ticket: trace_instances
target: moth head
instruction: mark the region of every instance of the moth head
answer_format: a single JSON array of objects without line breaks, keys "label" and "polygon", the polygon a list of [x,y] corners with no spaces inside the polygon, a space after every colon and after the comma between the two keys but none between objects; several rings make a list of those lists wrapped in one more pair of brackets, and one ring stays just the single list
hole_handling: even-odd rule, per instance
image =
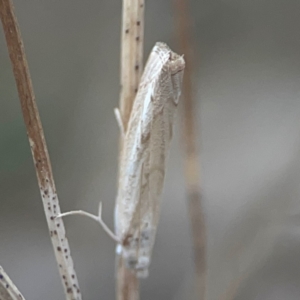
[{"label": "moth head", "polygon": [[184,70],[185,66],[185,62],[183,56],[181,56],[171,51],[170,53],[169,62],[169,67],[171,79],[173,87],[173,100],[176,106],[178,104],[181,92],[181,88],[182,84]]},{"label": "moth head", "polygon": [[172,51],[170,51],[169,60],[169,65],[170,71],[172,76],[177,74],[178,73],[183,72],[183,71],[185,67],[185,61],[183,55],[180,55]]}]

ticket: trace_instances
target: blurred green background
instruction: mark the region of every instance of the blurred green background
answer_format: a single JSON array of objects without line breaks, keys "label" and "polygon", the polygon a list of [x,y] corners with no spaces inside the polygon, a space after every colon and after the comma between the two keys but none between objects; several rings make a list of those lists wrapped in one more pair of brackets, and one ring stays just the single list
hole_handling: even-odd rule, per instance
[{"label": "blurred green background", "polygon": [[[190,0],[195,42],[195,87],[201,159],[201,172],[208,237],[208,300],[222,299],[239,284],[235,300],[264,300],[299,299],[300,295],[300,227],[299,183],[300,179],[300,100],[300,56],[300,2],[296,0],[260,0],[248,1],[226,0],[204,1]],[[14,0],[17,15],[23,38],[37,100],[49,150],[62,210],[83,209],[94,213],[97,209],[99,201],[103,201],[103,217],[108,226],[113,227],[113,210],[116,193],[118,145],[118,128],[113,113],[119,98],[119,74],[121,1],[81,1],[77,0],[53,1]],[[0,262],[27,299],[64,299],[63,292],[49,238],[18,98],[2,30],[0,37]],[[192,251],[185,200],[181,137],[181,120],[179,112],[168,165],[161,218],[149,278],[142,282],[142,299],[194,299],[191,291],[193,271]],[[65,220],[70,245],[84,299],[114,299],[114,244],[97,224],[83,217],[75,216]],[[175,52],[179,50],[176,41],[174,7],[172,1],[147,0],[146,4],[145,37],[145,59],[156,41],[167,42]]]}]

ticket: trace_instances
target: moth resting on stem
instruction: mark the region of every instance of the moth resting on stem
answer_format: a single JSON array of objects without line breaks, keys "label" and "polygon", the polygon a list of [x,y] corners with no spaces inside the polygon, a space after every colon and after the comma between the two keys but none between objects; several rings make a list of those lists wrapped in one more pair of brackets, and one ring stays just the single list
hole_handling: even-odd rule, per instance
[{"label": "moth resting on stem", "polygon": [[98,216],[82,211],[73,211],[61,214],[58,217],[74,214],[79,214],[87,216],[97,221],[103,228],[117,243],[117,254],[122,255],[127,267],[136,273],[137,277],[142,278],[147,277],[159,218],[160,206],[160,199],[163,186],[166,164],[166,160],[171,140],[174,116],[180,97],[183,72],[185,65],[183,57],[171,51],[165,43],[156,43],[150,55],[140,82],[138,91],[134,102],[126,132],[124,132],[122,117],[118,109],[115,110],[124,141],[121,156],[121,164],[117,199],[115,209],[115,234],[110,230],[103,221],[101,215],[102,209],[100,203]]}]

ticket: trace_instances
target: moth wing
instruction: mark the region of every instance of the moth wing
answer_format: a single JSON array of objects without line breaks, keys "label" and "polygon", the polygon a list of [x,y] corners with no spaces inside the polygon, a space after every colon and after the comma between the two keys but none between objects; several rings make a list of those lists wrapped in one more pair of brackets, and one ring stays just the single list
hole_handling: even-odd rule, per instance
[{"label": "moth wing", "polygon": [[[147,163],[144,164],[149,151],[149,138],[151,131],[151,124],[153,117],[153,103],[152,99],[159,79],[159,74],[168,58],[168,51],[159,52],[156,45],[150,55],[144,71],[136,98],[134,102],[124,142],[122,153],[119,187],[117,199],[117,203],[115,213],[115,225],[117,235],[123,238],[131,234],[129,232],[130,228],[134,227],[137,220],[136,213],[139,209],[141,194],[140,190],[142,186],[141,181],[141,172],[142,164],[146,168]],[[144,169],[143,173],[147,172]]]},{"label": "moth wing", "polygon": [[[160,204],[165,172],[166,157],[168,153],[169,145],[172,133],[172,120],[170,120],[170,108],[163,105],[158,115],[154,116],[152,119],[150,134],[146,142],[147,145],[144,150],[143,155],[143,165],[140,176],[140,196],[134,209],[127,235],[130,239],[129,251],[131,251],[132,262],[135,262],[135,267],[140,277],[145,277],[149,266],[153,247],[155,242],[155,238],[160,212]],[[169,104],[174,105],[172,101]]]},{"label": "moth wing", "polygon": [[150,102],[146,99],[150,98],[152,93],[150,85],[148,88],[140,90],[135,101],[135,107],[131,116],[123,148],[121,163],[119,186],[115,212],[115,223],[116,233],[122,240],[130,234],[129,231],[135,221],[135,214],[138,210],[140,203],[142,183],[142,170],[146,156],[148,144],[144,142],[144,138],[150,130],[147,126],[148,122],[148,118],[141,117],[144,110],[144,104]]},{"label": "moth wing", "polygon": [[121,162],[120,176],[115,218],[117,235],[122,239],[123,254],[129,268],[134,269],[139,277],[146,277],[155,238],[156,230],[159,217],[160,201],[163,186],[166,158],[172,134],[172,127],[174,114],[179,98],[182,73],[184,65],[183,59],[173,52],[164,44],[157,43],[151,53],[145,68],[131,114],[123,147]]}]

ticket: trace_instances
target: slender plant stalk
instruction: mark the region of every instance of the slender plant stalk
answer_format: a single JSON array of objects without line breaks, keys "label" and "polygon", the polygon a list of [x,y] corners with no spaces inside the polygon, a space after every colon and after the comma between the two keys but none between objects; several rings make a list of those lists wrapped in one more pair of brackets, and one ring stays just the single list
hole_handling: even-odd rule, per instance
[{"label": "slender plant stalk", "polygon": [[9,54],[13,69],[15,79],[20,100],[24,120],[33,158],[45,213],[50,235],[65,294],[67,300],[81,300],[81,295],[76,274],[74,268],[69,246],[68,241],[66,237],[64,224],[62,218],[55,218],[60,212],[60,208],[56,190],[50,161],[43,131],[36,103],[23,43],[11,0],[0,0],[0,14]]},{"label": "slender plant stalk", "polygon": [[3,300],[25,300],[25,299],[16,286],[9,277],[1,266],[0,267],[0,299]]},{"label": "slender plant stalk", "polygon": [[124,129],[126,130],[130,115],[132,106],[137,92],[140,79],[143,69],[143,53],[144,31],[144,0],[123,0],[122,26],[121,41],[121,85],[120,106],[120,110],[124,125]]},{"label": "slender plant stalk", "polygon": [[194,258],[196,275],[197,299],[204,300],[206,291],[206,237],[204,215],[202,210],[199,161],[199,155],[196,143],[199,135],[196,131],[195,111],[194,102],[194,97],[192,81],[193,72],[192,67],[194,63],[193,57],[191,33],[190,18],[188,11],[188,0],[174,0],[175,4],[177,24],[177,33],[181,50],[184,55],[186,63],[184,79],[183,80],[183,129],[182,133],[185,147],[185,173],[187,194],[189,218],[190,218],[193,243],[194,253]]},{"label": "slender plant stalk", "polygon": [[[120,74],[121,80],[120,109],[124,130],[126,131],[132,107],[138,88],[139,82],[143,69],[143,52],[144,30],[144,0],[123,0],[121,44],[121,70]],[[134,273],[129,271],[126,267],[122,257],[117,255],[116,260],[117,272],[116,276],[117,278],[116,295],[117,300],[139,300],[139,282]],[[120,147],[120,154],[122,150],[122,141]]]}]

